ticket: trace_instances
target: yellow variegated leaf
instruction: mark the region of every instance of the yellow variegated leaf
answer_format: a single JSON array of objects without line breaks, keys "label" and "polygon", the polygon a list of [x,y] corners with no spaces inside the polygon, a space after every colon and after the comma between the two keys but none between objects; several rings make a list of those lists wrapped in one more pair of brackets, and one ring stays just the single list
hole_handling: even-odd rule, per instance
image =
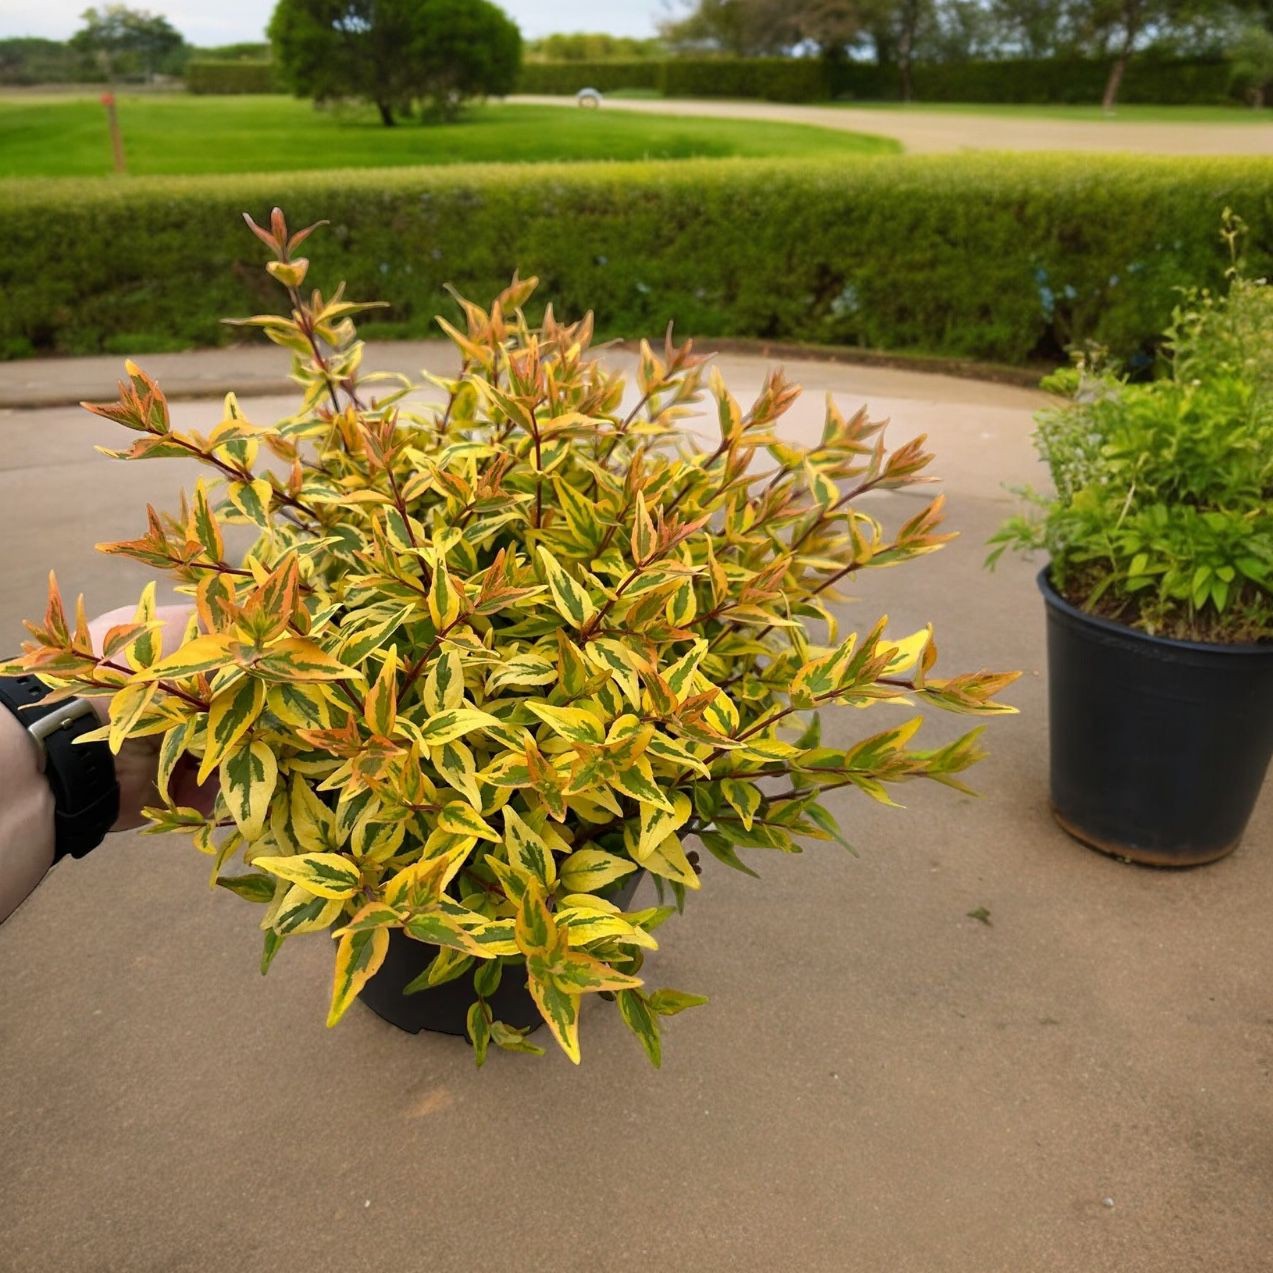
[{"label": "yellow variegated leaf", "polygon": [[533,955],[528,958],[528,968],[537,976],[546,975],[554,984],[571,994],[607,991],[612,992],[636,988],[642,984],[640,979],[617,971],[593,955],[579,950],[571,950],[568,945],[562,945],[544,961]]},{"label": "yellow variegated leaf", "polygon": [[636,852],[638,859],[643,863],[665,838],[680,829],[688,819],[692,808],[690,799],[683,791],[672,792],[670,805],[655,805],[642,801],[640,805],[639,830]]},{"label": "yellow variegated leaf", "polygon": [[448,649],[434,660],[425,679],[422,695],[423,705],[432,715],[458,708],[463,704],[465,690],[461,655],[453,649]]},{"label": "yellow variegated leaf", "polygon": [[268,686],[265,708],[285,724],[294,728],[327,728],[331,725],[330,691],[325,682],[306,682],[302,683],[280,682]]},{"label": "yellow variegated leaf", "polygon": [[288,833],[303,849],[315,853],[324,853],[339,846],[334,832],[334,819],[331,811],[300,776],[293,778],[290,790]]},{"label": "yellow variegated leaf", "polygon": [[507,848],[509,861],[512,865],[534,876],[545,890],[550,890],[556,881],[556,868],[552,853],[543,837],[531,828],[511,806],[505,805],[502,810],[505,829],[504,842]]},{"label": "yellow variegated leaf", "polygon": [[350,843],[355,857],[375,862],[383,862],[393,857],[401,848],[406,835],[406,823],[390,823],[368,820],[359,822],[354,828]]},{"label": "yellow variegated leaf", "polygon": [[373,901],[363,905],[354,914],[334,935],[339,937],[347,933],[382,927],[400,927],[404,913],[382,902]]},{"label": "yellow variegated leaf", "polygon": [[[459,917],[449,912],[452,908],[446,907],[444,903],[413,912],[403,925],[406,933],[415,940],[439,946],[443,949],[455,951],[467,956],[488,959],[496,957],[494,952],[482,943]],[[455,910],[463,910],[456,905]]]},{"label": "yellow variegated leaf", "polygon": [[146,631],[136,640],[130,643],[125,652],[125,661],[136,672],[147,668],[157,660],[162,650],[162,627],[151,627],[156,618],[156,584],[152,580],[144,588],[134,615],[134,622],[146,626]]},{"label": "yellow variegated leaf", "polygon": [[241,676],[238,680],[213,696],[208,713],[204,756],[198,774],[200,784],[210,777],[225,756],[249,730],[259,717],[265,703],[265,685],[253,676]]},{"label": "yellow variegated leaf", "polygon": [[453,741],[477,730],[500,725],[499,719],[474,708],[455,708],[432,715],[424,724],[411,730],[412,736],[423,745],[434,748]]},{"label": "yellow variegated leaf", "polygon": [[670,835],[642,860],[642,866],[652,873],[681,884],[688,888],[696,890],[702,886],[692,866],[689,862],[679,839],[676,835]]},{"label": "yellow variegated leaf", "polygon": [[463,610],[463,597],[456,583],[440,558],[435,566],[428,596],[428,608],[436,629],[440,632],[453,626],[458,620]]},{"label": "yellow variegated leaf", "polygon": [[345,933],[338,941],[332,998],[327,1021],[329,1027],[334,1026],[383,962],[389,946],[389,930],[384,926]]},{"label": "yellow variegated leaf", "polygon": [[481,816],[479,812],[463,801],[452,801],[444,806],[438,816],[437,826],[442,830],[459,836],[470,836],[499,843],[502,837]]},{"label": "yellow variegated leaf", "polygon": [[655,950],[659,945],[653,936],[619,916],[584,908],[569,910],[565,909],[557,911],[557,922],[566,930],[568,945],[575,947],[599,940],[615,940],[622,944],[632,945]]},{"label": "yellow variegated leaf", "polygon": [[362,881],[356,864],[344,856],[331,853],[307,853],[293,856],[265,856],[253,858],[251,866],[300,885],[315,896],[332,899],[343,899],[355,896]]},{"label": "yellow variegated leaf", "polygon": [[171,727],[165,734],[160,746],[156,777],[156,790],[165,804],[172,804],[169,788],[171,777],[176,764],[186,752],[195,731],[197,722],[192,718],[180,724]]},{"label": "yellow variegated leaf", "polygon": [[257,478],[248,483],[231,481],[227,486],[227,496],[237,511],[249,521],[264,528],[270,526],[269,510],[274,490],[265,478]]},{"label": "yellow variegated leaf", "polygon": [[575,707],[559,707],[541,703],[529,702],[525,705],[557,734],[571,741],[593,744],[599,744],[605,741],[605,722],[591,711]]},{"label": "yellow variegated leaf", "polygon": [[903,674],[911,669],[932,638],[932,626],[930,625],[903,638],[883,638],[882,644],[897,647],[881,675],[893,677]]},{"label": "yellow variegated leaf", "polygon": [[290,637],[274,643],[261,655],[253,660],[253,670],[261,675],[284,681],[326,681],[357,676],[357,671],[348,667],[326,652],[312,639],[301,637]]},{"label": "yellow variegated leaf", "polygon": [[380,674],[367,693],[364,703],[364,719],[368,727],[376,737],[387,739],[391,737],[397,717],[397,673],[398,667],[397,646],[390,647],[383,661]]},{"label": "yellow variegated leaf", "polygon": [[698,667],[707,650],[707,643],[704,639],[695,642],[693,647],[662,672],[663,679],[678,701],[684,701],[691,693]]},{"label": "yellow variegated leaf", "polygon": [[460,792],[475,807],[482,805],[481,792],[477,782],[477,771],[472,752],[465,744],[456,741],[431,748],[429,754],[434,766],[443,779],[454,789]]},{"label": "yellow variegated leaf", "polygon": [[458,834],[438,828],[430,834],[422,850],[421,864],[430,868],[438,892],[445,888],[459,871],[477,842],[477,837],[469,833]]},{"label": "yellow variegated leaf", "polygon": [[544,573],[555,606],[567,623],[577,630],[582,629],[595,618],[596,608],[587,593],[564,569],[552,554],[542,546],[538,550]]},{"label": "yellow variegated leaf", "polygon": [[277,781],[278,767],[274,751],[265,743],[259,740],[240,744],[221,760],[219,776],[221,793],[240,832],[249,842],[261,837]]},{"label": "yellow variegated leaf", "polygon": [[721,793],[731,807],[737,812],[745,830],[751,830],[754,817],[763,799],[759,790],[753,783],[727,779],[721,782]]},{"label": "yellow variegated leaf", "polygon": [[652,771],[648,760],[643,755],[628,769],[619,771],[609,777],[610,784],[624,794],[641,803],[654,806],[669,813],[673,812],[673,806],[666,798],[653,778]]},{"label": "yellow variegated leaf", "polygon": [[579,1064],[581,1059],[578,1036],[579,996],[565,992],[551,982],[531,975],[528,979],[528,987],[541,1015],[561,1048],[574,1064]]},{"label": "yellow variegated leaf", "polygon": [[113,695],[109,703],[110,719],[108,738],[111,751],[117,754],[133,728],[154,699],[158,686],[153,682],[134,681]]},{"label": "yellow variegated leaf", "polygon": [[684,627],[692,622],[698,612],[692,579],[687,578],[682,580],[667,602],[665,611],[668,622],[675,627]]},{"label": "yellow variegated leaf", "polygon": [[220,529],[215,516],[211,510],[204,481],[197,479],[191,506],[189,533],[202,547],[209,562],[221,562],[224,552],[224,545]]},{"label": "yellow variegated leaf", "polygon": [[633,862],[598,849],[583,849],[570,854],[560,865],[560,878],[562,886],[570,892],[588,893],[603,887],[607,884],[637,869]]},{"label": "yellow variegated leaf", "polygon": [[283,936],[323,930],[329,927],[341,914],[343,905],[341,900],[316,896],[300,885],[292,885],[287,891],[272,919],[273,930]]},{"label": "yellow variegated leaf", "polygon": [[140,677],[148,680],[179,679],[226,666],[233,662],[234,639],[231,635],[221,634],[213,636],[199,636],[185,643],[171,655],[158,661],[139,673]]},{"label": "yellow variegated leaf", "polygon": [[521,654],[503,663],[489,677],[486,684],[486,693],[491,695],[508,686],[541,686],[555,683],[559,677],[555,661],[529,654]]},{"label": "yellow variegated leaf", "polygon": [[560,938],[554,918],[547,906],[543,889],[535,876],[525,872],[522,878],[525,882],[519,899],[515,927],[515,939],[521,952],[528,957],[533,956],[550,957],[564,944]]}]

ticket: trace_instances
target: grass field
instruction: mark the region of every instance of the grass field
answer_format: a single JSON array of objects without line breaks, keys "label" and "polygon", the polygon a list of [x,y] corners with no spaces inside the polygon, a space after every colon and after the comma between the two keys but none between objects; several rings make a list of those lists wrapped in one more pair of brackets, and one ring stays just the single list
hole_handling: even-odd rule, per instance
[{"label": "grass field", "polygon": [[[318,110],[308,103],[281,96],[201,97],[147,95],[119,96],[118,108],[130,173],[156,175],[447,164],[465,162],[526,162],[571,160],[854,155],[897,153],[901,146],[888,139],[785,123],[647,116],[524,105],[494,104],[472,108],[458,124],[427,126],[411,120],[385,129],[370,109]],[[104,111],[96,97],[0,96],[0,178],[105,175],[111,171],[111,156]]]},{"label": "grass field", "polygon": [[843,108],[894,112],[972,114],[1017,118],[1054,119],[1060,121],[1115,121],[1121,123],[1191,123],[1273,127],[1273,110],[1259,111],[1237,105],[1223,106],[1123,105],[1108,115],[1097,105],[1063,105],[1029,104],[838,101],[832,104]]}]

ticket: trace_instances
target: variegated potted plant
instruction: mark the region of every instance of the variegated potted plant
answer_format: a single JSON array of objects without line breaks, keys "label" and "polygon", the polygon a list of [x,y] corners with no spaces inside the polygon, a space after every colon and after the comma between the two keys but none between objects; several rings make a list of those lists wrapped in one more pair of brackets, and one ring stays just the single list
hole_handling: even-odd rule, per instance
[{"label": "variegated potted plant", "polygon": [[[646,985],[643,967],[657,928],[701,885],[694,841],[726,866],[752,874],[742,855],[752,847],[796,853],[804,840],[839,837],[822,794],[844,786],[884,801],[891,785],[923,777],[952,786],[980,754],[976,731],[931,750],[912,745],[920,718],[907,714],[845,748],[820,745],[817,711],[824,707],[917,704],[980,716],[1013,710],[994,700],[1012,674],[935,675],[932,631],[892,635],[882,619],[856,636],[840,632],[836,587],[867,567],[896,565],[942,546],[940,497],[888,531],[859,499],[925,480],[923,439],[886,450],[881,423],[828,406],[822,439],[809,449],[782,439],[778,424],[799,391],[776,371],[746,409],[711,375],[716,439],[704,450],[680,427],[702,396],[703,362],[687,344],[641,349],[634,390],[589,351],[591,318],[563,325],[548,308],[534,324],[523,313],[535,281],[514,281],[487,310],[461,300],[462,327],[439,321],[458,349],[459,370],[421,395],[406,377],[359,377],[361,351],[343,295],[301,294],[308,263],[295,251],[311,230],[290,234],[280,212],[258,228],[291,313],[248,320],[289,352],[304,391],[293,415],[273,425],[249,420],[232,396],[208,433],[175,429],[159,386],[131,363],[118,402],[89,408],[139,435],[120,459],[194,458],[211,470],[174,517],[153,511],[141,538],[101,546],[153,566],[194,603],[187,630],[160,656],[153,586],[98,656],[68,627],[56,591],[20,662],[59,692],[111,696],[110,741],[152,735],[162,739],[153,832],[185,832],[212,861],[214,882],[261,906],[265,970],[289,938],[319,931],[336,938],[330,1024],[363,992],[382,1014],[409,1024],[418,998],[426,1025],[468,1031],[480,1065],[490,1046],[537,1052],[528,1029],[542,1017],[567,1055],[577,1062],[580,1006],[591,991],[612,1000],[656,1065],[661,1055],[660,1020],[702,998]],[[167,778],[183,756],[219,788],[211,814],[173,802]],[[632,908],[630,884],[643,873],[659,888],[658,904]],[[223,527],[248,528],[247,552],[230,552]]]}]

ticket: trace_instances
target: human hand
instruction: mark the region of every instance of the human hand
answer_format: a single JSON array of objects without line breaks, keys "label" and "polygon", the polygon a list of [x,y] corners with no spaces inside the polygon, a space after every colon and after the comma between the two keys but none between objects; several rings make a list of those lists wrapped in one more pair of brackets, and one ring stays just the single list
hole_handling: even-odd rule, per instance
[{"label": "human hand", "polygon": [[[126,740],[115,758],[115,770],[120,789],[120,811],[112,831],[132,829],[143,824],[142,809],[157,802],[156,778],[162,734]],[[197,764],[188,756],[182,756],[169,779],[169,791],[174,803],[195,808],[206,814],[211,812],[217,792],[217,782],[214,778],[201,786],[196,782]],[[156,619],[163,623],[162,652],[169,653],[178,647],[192,609],[187,603],[156,607]],[[104,613],[90,622],[89,628],[95,650],[100,653],[106,635],[113,627],[133,622],[134,607],[123,607]],[[94,698],[89,700],[104,723],[109,719],[110,698]]]}]

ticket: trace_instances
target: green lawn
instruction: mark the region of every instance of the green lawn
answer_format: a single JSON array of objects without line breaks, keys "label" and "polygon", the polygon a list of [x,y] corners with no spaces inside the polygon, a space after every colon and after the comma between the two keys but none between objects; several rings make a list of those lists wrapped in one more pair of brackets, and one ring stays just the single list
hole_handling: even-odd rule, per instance
[{"label": "green lawn", "polygon": [[[653,116],[580,109],[498,104],[473,107],[458,124],[426,126],[411,120],[385,129],[369,108],[317,109],[307,103],[280,96],[209,97],[121,95],[117,104],[131,174],[184,174],[488,162],[522,162],[611,159],[857,155],[896,153],[901,146],[887,139],[784,123]],[[93,97],[0,96],[0,178],[101,175],[111,172],[111,155],[103,106]]]},{"label": "green lawn", "polygon": [[1052,119],[1064,121],[1115,121],[1121,123],[1187,123],[1273,126],[1273,110],[1258,111],[1240,105],[1216,106],[1127,105],[1118,107],[1112,114],[1105,114],[1098,105],[1072,105],[968,103],[839,101],[832,104],[844,108],[895,112],[975,114],[1009,117]]}]

